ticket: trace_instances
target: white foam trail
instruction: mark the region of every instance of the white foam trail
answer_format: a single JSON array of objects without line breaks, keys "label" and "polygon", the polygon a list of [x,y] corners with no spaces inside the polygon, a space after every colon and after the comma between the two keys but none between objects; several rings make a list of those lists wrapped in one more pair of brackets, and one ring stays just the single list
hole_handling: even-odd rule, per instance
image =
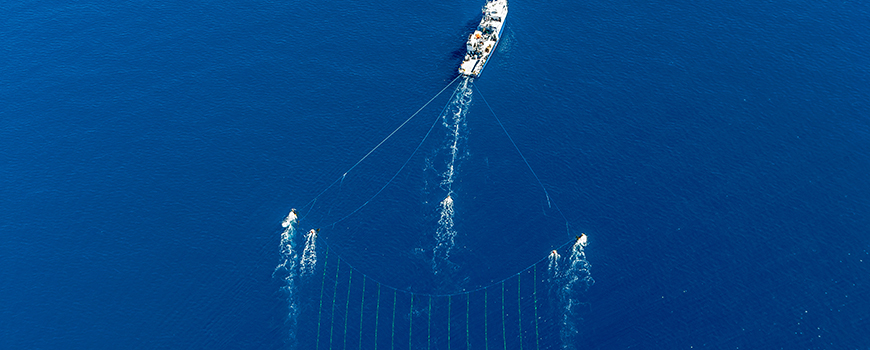
[{"label": "white foam trail", "polygon": [[454,227],[454,203],[452,185],[456,177],[457,161],[460,156],[460,143],[464,137],[464,132],[466,124],[466,116],[471,103],[472,91],[469,85],[470,79],[464,79],[458,86],[453,99],[449,102],[450,112],[445,113],[443,124],[450,132],[450,137],[447,147],[450,153],[450,158],[445,170],[441,175],[442,179],[440,186],[447,192],[447,196],[440,203],[440,209],[439,226],[436,231],[436,245],[433,251],[434,258],[433,267],[437,274],[440,270],[438,266],[442,263],[447,261],[454,246],[454,241],[456,234]]},{"label": "white foam trail", "polygon": [[549,274],[551,279],[559,277],[559,259],[562,257],[559,255],[557,250],[553,250],[548,257],[549,262],[548,269]]},{"label": "white foam trail", "polygon": [[283,231],[281,235],[280,250],[280,262],[273,273],[273,277],[279,273],[283,274],[284,286],[281,288],[287,293],[288,305],[288,315],[287,320],[289,331],[289,335],[288,343],[291,349],[295,348],[296,340],[296,329],[298,312],[299,308],[296,293],[296,286],[299,273],[298,266],[298,253],[296,252],[297,240],[298,240],[296,227],[297,221],[297,216],[294,208],[285,218],[282,223]]},{"label": "white foam trail", "polygon": [[296,255],[295,251],[296,243],[296,229],[297,217],[294,209],[286,216],[281,225],[284,229],[281,235],[280,250],[280,257],[281,261],[274,271],[273,276],[280,271],[284,271],[286,275],[284,279],[291,283],[297,272],[296,269]]},{"label": "white foam trail", "polygon": [[441,201],[441,212],[439,220],[439,226],[436,232],[436,237],[437,243],[434,250],[435,256],[435,266],[436,272],[438,272],[438,262],[446,260],[449,258],[450,251],[454,244],[456,232],[454,229],[454,223],[453,219],[454,215],[454,208],[452,196],[448,195],[445,199]]},{"label": "white foam trail", "polygon": [[453,100],[449,102],[452,108],[452,118],[447,119],[451,112],[444,115],[444,126],[452,131],[452,139],[449,147],[451,154],[451,158],[446,170],[442,175],[443,179],[440,185],[450,193],[456,172],[456,161],[459,156],[459,144],[463,136],[462,132],[466,124],[466,116],[471,103],[472,90],[468,85],[470,79],[464,79],[457,87],[457,92]]},{"label": "white foam trail", "polygon": [[315,270],[317,258],[316,255],[316,241],[317,231],[313,229],[308,232],[306,236],[306,240],[303,252],[301,258],[301,265],[300,272],[303,277],[306,276],[311,275]]},{"label": "white foam trail", "polygon": [[559,293],[562,306],[562,321],[561,337],[563,349],[574,349],[576,342],[574,338],[578,332],[576,323],[579,316],[579,307],[584,304],[580,299],[580,295],[595,283],[591,276],[590,271],[591,266],[586,259],[584,248],[587,246],[587,236],[583,233],[577,240],[571,249],[571,253],[568,259],[568,264],[564,273],[564,283]]}]

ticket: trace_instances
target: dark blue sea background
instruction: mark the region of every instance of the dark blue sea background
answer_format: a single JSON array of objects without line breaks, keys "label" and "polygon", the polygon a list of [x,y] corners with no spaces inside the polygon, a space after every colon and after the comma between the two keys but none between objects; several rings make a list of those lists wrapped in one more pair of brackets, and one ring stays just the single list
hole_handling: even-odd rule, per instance
[{"label": "dark blue sea background", "polygon": [[[310,349],[313,325],[321,270],[298,286],[298,325],[288,321],[288,291],[276,275],[282,221],[291,208],[300,208],[300,231],[318,227],[331,255],[388,286],[419,293],[457,293],[509,278],[583,231],[590,237],[586,255],[595,284],[577,294],[584,305],[573,319],[579,331],[568,345],[557,336],[540,339],[540,349],[870,349],[870,14],[870,4],[859,1],[544,1],[511,0],[503,39],[474,88],[463,128],[454,191],[457,233],[448,267],[432,268],[439,201],[445,197],[432,162],[444,161],[450,134],[439,122],[425,141],[420,143],[455,89],[457,81],[315,202],[304,207],[456,77],[466,38],[480,18],[481,1],[284,2],[18,1],[0,7],[0,349]],[[331,224],[367,201],[409,159],[408,164],[381,194],[345,220]],[[487,108],[484,97],[535,171],[533,175]],[[541,332],[554,335],[559,322],[544,314]],[[555,205],[550,207],[535,173]]]}]

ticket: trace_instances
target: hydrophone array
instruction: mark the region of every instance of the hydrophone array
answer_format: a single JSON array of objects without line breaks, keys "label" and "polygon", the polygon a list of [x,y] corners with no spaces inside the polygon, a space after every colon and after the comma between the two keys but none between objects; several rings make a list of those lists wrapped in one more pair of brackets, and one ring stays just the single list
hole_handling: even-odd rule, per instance
[{"label": "hydrophone array", "polygon": [[[577,346],[578,324],[584,291],[594,283],[585,256],[587,237],[581,234],[533,264],[502,280],[485,286],[450,294],[430,294],[401,289],[379,282],[349,264],[330,248],[319,229],[312,229],[302,234],[298,227],[299,215],[294,208],[282,222],[280,261],[273,274],[282,278],[288,304],[289,347],[293,349],[505,349],[572,349]],[[440,174],[440,187],[444,192],[439,208],[440,216],[433,249],[433,272],[439,273],[441,264],[448,264],[455,237],[453,184],[460,155],[460,143],[464,138],[465,119],[472,100],[471,78],[462,80],[422,140],[395,174],[368,200],[327,227],[345,220],[367,205],[385,189],[407,165],[440,122],[448,131],[446,164]],[[333,186],[343,183],[347,175],[461,77],[456,77],[331,184],[301,208],[310,207]],[[563,213],[551,200],[546,188],[486,100],[479,96],[541,187],[548,207],[555,208],[565,221],[566,231],[571,231]]]},{"label": "hydrophone array", "polygon": [[[487,349],[572,349],[575,343],[576,325],[574,317],[583,292],[593,283],[584,251],[588,236],[582,235],[553,250],[550,254],[507,278],[482,287],[450,294],[420,293],[397,288],[373,279],[341,258],[314,229],[303,235],[298,234],[296,213],[291,212],[285,220],[286,225],[282,238],[282,251],[287,252],[279,268],[284,272],[285,288],[290,294],[290,346],[299,349]],[[293,254],[293,248],[302,246],[303,241],[315,248],[307,254]],[[301,298],[312,301],[301,307]],[[563,251],[568,258],[562,258],[558,251]],[[303,266],[312,266],[312,270],[303,270]]]}]

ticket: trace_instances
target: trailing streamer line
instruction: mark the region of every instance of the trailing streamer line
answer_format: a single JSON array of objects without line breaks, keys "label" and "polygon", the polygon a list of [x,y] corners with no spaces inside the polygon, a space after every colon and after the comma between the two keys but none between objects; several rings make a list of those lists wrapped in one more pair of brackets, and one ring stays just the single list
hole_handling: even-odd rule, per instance
[{"label": "trailing streamer line", "polygon": [[536,265],[533,269],[533,276],[534,280],[533,287],[534,309],[535,325],[535,332],[536,350],[539,349],[539,342],[538,319],[537,294],[536,288],[537,282]]},{"label": "trailing streamer line", "polygon": [[337,263],[336,274],[334,288],[332,305],[331,309],[330,332],[329,345],[329,349],[332,349],[333,338],[334,322],[335,308],[337,293],[337,286],[338,284],[341,261],[340,256]]},{"label": "trailing streamer line", "polygon": [[[388,187],[392,182],[404,169],[430,135],[435,126],[436,126],[449,105],[449,103],[444,106],[444,107],[428,130],[423,139],[418,144],[410,155],[403,164],[383,186],[373,195],[361,205],[356,208],[348,214],[342,217],[330,224],[323,226],[333,226],[345,220],[366,206]],[[451,96],[451,101],[458,90],[455,90]]]},{"label": "trailing streamer line", "polygon": [[343,338],[343,349],[346,349],[347,343],[347,324],[349,317],[347,317],[348,312],[349,308],[350,295],[352,279],[353,270],[350,270],[348,281],[348,288],[346,302],[346,308],[344,313],[345,315],[344,329]]},{"label": "trailing streamer line", "polygon": [[517,292],[518,300],[518,318],[519,340],[519,345],[520,343],[519,349],[522,350],[523,348],[523,339],[522,324],[521,309],[522,311],[521,302],[521,274],[517,276],[517,285],[518,285],[517,289],[518,293]]},{"label": "trailing streamer line", "polygon": [[545,194],[546,198],[548,202],[548,207],[550,204],[550,197],[547,190],[530,165],[514,141],[492,109],[477,87],[473,87],[477,90],[482,100],[484,100],[485,104],[491,112],[500,126],[527,166],[542,188]]},{"label": "trailing streamer line", "polygon": [[319,350],[320,333],[321,323],[321,318],[323,298],[323,292],[325,281],[326,269],[328,261],[328,254],[329,248],[327,245],[324,255],[324,269],[322,277],[321,289],[320,294],[320,300],[318,309],[317,334],[316,346],[315,350]]},{"label": "trailing streamer line", "polygon": [[470,294],[466,294],[466,302],[467,300],[466,307],[466,349],[471,349],[470,342],[469,319],[470,303],[470,295],[472,294],[468,293]]},{"label": "trailing streamer line", "polygon": [[504,282],[501,283],[502,300],[501,304],[502,308],[502,323],[503,333],[502,331],[503,338],[504,350],[507,350],[506,339],[505,315],[505,311],[504,306],[505,302],[504,289]]},{"label": "trailing streamer line", "polygon": [[485,346],[485,350],[488,350],[488,310],[487,312],[488,306],[488,297],[487,295],[488,289],[484,289],[484,322]]},{"label": "trailing streamer line", "polygon": [[[419,297],[428,296],[427,345],[427,349],[445,349],[449,350],[453,348],[453,311],[452,300],[454,296],[460,296],[465,299],[465,346],[457,348],[470,349],[474,341],[471,337],[470,330],[471,320],[483,318],[485,350],[489,350],[488,320],[489,316],[488,305],[488,290],[497,285],[501,290],[501,297],[496,306],[501,308],[501,321],[503,349],[507,350],[507,323],[517,322],[518,337],[511,336],[511,349],[526,349],[525,332],[529,328],[522,322],[531,322],[528,314],[523,317],[523,300],[531,296],[533,304],[535,329],[535,350],[540,349],[540,339],[543,334],[546,340],[550,333],[542,334],[538,320],[537,275],[537,264],[546,264],[546,257],[500,281],[472,290],[466,290],[458,293],[444,294],[425,294],[394,288],[374,280],[377,285],[376,302],[366,301],[367,286],[369,277],[352,266],[325,243],[321,242],[325,251],[322,265],[320,297],[317,315],[317,329],[315,350],[320,350],[319,345],[321,336],[326,343],[326,332],[323,326],[324,297],[328,297],[325,290],[325,276],[334,274],[333,287],[333,299],[330,308],[330,325],[328,346],[322,349],[347,349],[347,335],[350,311],[349,307],[353,286],[353,276],[359,274],[363,280],[362,294],[360,298],[360,318],[358,348],[385,349],[386,341],[382,345],[379,334],[381,326],[379,321],[381,292],[382,286],[393,292],[393,304],[386,307],[393,307],[390,312],[391,320],[390,350],[396,350],[396,341],[402,342],[401,337],[396,338],[396,332],[403,332],[401,321],[397,330],[398,309],[407,307],[409,320],[408,327],[408,349],[415,349],[415,338],[414,326],[415,308]],[[574,287],[588,286],[584,281],[591,281],[591,277],[587,277],[589,266],[584,260],[583,248],[587,242],[585,234],[573,240],[571,263],[562,278],[553,281],[557,286],[556,296],[562,308],[559,336],[563,344],[573,344],[573,334],[576,324],[568,318],[575,316],[574,307],[578,296],[574,291],[583,291]],[[438,311],[433,306],[436,297],[447,298],[446,322],[446,339],[441,341],[436,335],[434,348],[432,344],[432,318],[435,312],[442,312],[444,305],[439,302]],[[362,346],[363,331],[366,309],[375,303],[374,346]],[[507,296],[507,282],[513,283],[512,278],[516,278],[517,292],[517,315],[508,315]],[[472,294],[482,290],[484,295],[484,311],[482,316],[476,313],[472,316],[471,307]],[[344,311],[340,310],[337,297],[339,281],[347,279],[347,290],[341,293],[346,296]],[[532,290],[522,288],[522,277],[530,268],[533,276]],[[342,322],[342,316],[344,324],[338,323],[339,330],[344,330],[342,337],[342,346],[338,347],[335,333],[336,321]],[[398,304],[398,293],[408,294],[409,305],[403,306]],[[333,251],[335,271],[329,271],[328,251]],[[421,338],[423,334],[417,334],[417,339]],[[399,349],[405,348],[399,344]],[[341,268],[342,263],[347,266]],[[447,346],[442,344],[446,340]],[[443,329],[438,334],[443,334]],[[572,242],[568,242],[560,248]],[[317,293],[316,288],[312,292]]]},{"label": "trailing streamer line", "polygon": [[[582,248],[585,244],[585,236],[580,236],[575,240],[571,240],[554,249],[551,255],[540,259],[517,272],[500,280],[474,288],[452,293],[439,294],[431,293],[417,293],[410,290],[396,288],[372,278],[345,261],[348,277],[344,315],[337,304],[337,287],[343,271],[339,268],[342,262],[340,251],[335,251],[336,263],[333,296],[330,319],[329,342],[328,349],[333,350],[334,330],[336,317],[344,317],[343,350],[347,349],[347,334],[349,318],[349,308],[354,269],[362,278],[362,292],[360,302],[360,311],[358,349],[362,349],[363,328],[366,308],[371,306],[371,301],[366,305],[366,280],[370,279],[377,284],[376,308],[374,338],[374,350],[379,348],[379,323],[381,286],[393,291],[393,299],[391,325],[390,350],[395,350],[397,305],[397,296],[399,292],[410,295],[408,333],[409,331],[408,348],[412,349],[414,345],[413,319],[415,315],[415,301],[417,297],[428,296],[427,329],[427,349],[432,349],[432,322],[434,297],[447,298],[447,350],[452,349],[452,296],[464,295],[466,302],[466,349],[471,349],[470,322],[472,316],[470,310],[470,300],[473,293],[483,290],[484,296],[484,337],[485,349],[488,350],[488,289],[500,284],[501,292],[501,305],[503,349],[507,350],[506,326],[507,321],[505,283],[516,276],[517,282],[517,322],[519,347],[512,339],[512,348],[524,350],[524,336],[522,310],[523,289],[521,287],[521,275],[532,268],[533,276],[533,298],[536,350],[540,349],[540,334],[538,317],[537,278],[537,264],[558,255],[557,251],[574,242],[571,257],[572,263],[565,272],[565,279],[558,278],[549,279],[554,283],[564,283],[557,294],[566,306],[562,313],[562,347],[566,346],[566,332],[574,329],[575,325],[568,319],[573,313],[574,302],[577,296],[572,294],[575,284],[579,286],[585,282],[587,289],[591,282],[588,272],[589,266]],[[472,90],[467,86],[472,80],[467,78],[453,93],[422,139],[402,165],[383,186],[364,202],[353,210],[327,226],[333,226],[347,219],[357,213],[369,204],[389,186],[408,165],[421,148],[443,116],[445,124],[453,133],[449,169],[443,176],[442,186],[448,193],[444,203],[450,204],[450,224],[446,225],[439,220],[442,227],[452,231],[452,186],[460,136],[460,127],[464,121],[464,117],[470,104]],[[318,237],[318,230],[310,230],[306,238],[306,248],[298,262],[300,266],[300,276],[304,276],[306,271],[314,273],[316,265],[314,239],[321,238],[325,249],[318,310],[317,315],[317,329],[315,350],[319,350],[320,337],[326,332],[322,328],[323,300],[330,247],[325,237]],[[339,194],[344,180],[351,172],[458,80],[461,76],[457,76],[370,150],[339,177],[302,207],[312,209],[303,218],[315,210],[325,209],[324,205],[316,206],[317,201],[337,183]],[[570,232],[570,225],[565,215],[558,206],[550,197],[547,189],[503,124],[478,89],[478,93],[497,122],[544,192],[548,207],[556,209],[565,221],[566,231]],[[300,252],[295,250],[290,241],[282,238],[282,255],[294,257]],[[445,113],[450,106],[458,108],[453,119],[453,124],[449,124]],[[319,220],[328,222],[342,213],[325,213]],[[436,348],[442,348],[443,338],[436,337]],[[550,270],[558,270],[559,266],[551,259]],[[287,262],[285,257],[285,261],[279,267],[296,266]],[[438,312],[443,309],[443,301],[439,301]],[[480,316],[475,313],[474,317],[477,324]],[[295,221],[296,210],[290,211]],[[547,338],[548,327],[543,327]],[[286,253],[284,246],[293,251]],[[312,292],[316,293],[316,284],[312,288]],[[422,335],[417,333],[417,339],[421,340]],[[313,255],[307,258],[306,253]],[[445,257],[449,256],[449,248]],[[335,308],[339,308],[338,315]]]},{"label": "trailing streamer line", "polygon": [[555,203],[551,203],[551,200],[547,190],[540,179],[534,171],[530,164],[526,158],[522,153],[502,123],[477,87],[473,87],[478,91],[478,93],[503,131],[525,163],[532,174],[538,182],[545,194],[549,208],[551,206],[556,208],[565,221],[566,223],[566,230],[568,225],[568,221],[564,214],[559,207]]},{"label": "trailing streamer line", "polygon": [[378,324],[379,314],[380,294],[381,284],[378,284],[377,299],[376,312],[375,333],[375,349],[377,349],[378,343]]},{"label": "trailing streamer line", "polygon": [[393,307],[392,319],[391,324],[391,349],[394,349],[394,345],[395,327],[395,322],[396,302],[396,290],[394,290]]},{"label": "trailing streamer line", "polygon": [[426,107],[435,99],[439,96],[462,75],[458,75],[445,86],[434,96],[415,112],[374,147],[370,150],[359,160],[339,177],[317,195],[311,200],[303,206],[301,208],[307,207],[315,202],[323,194],[337,183],[342,182],[345,177],[357,166],[377,149],[403,127]]},{"label": "trailing streamer line", "polygon": [[[364,310],[365,290],[366,282],[366,278],[367,277],[363,276],[363,284],[361,297],[360,316],[360,321],[359,332],[360,330],[358,349],[362,349],[362,333]],[[350,270],[353,271],[353,269]]]},{"label": "trailing streamer line", "polygon": [[411,294],[411,298],[409,310],[409,347],[408,345],[409,350],[412,349],[412,344],[411,340],[413,339],[412,335],[413,327],[413,318],[414,294]]},{"label": "trailing streamer line", "polygon": [[461,76],[457,76],[441,90],[421,107],[398,127],[386,137],[357,162],[349,169],[345,172],[344,176],[352,170],[358,165],[392,136],[400,129],[412,119],[429,104],[458,79]]}]

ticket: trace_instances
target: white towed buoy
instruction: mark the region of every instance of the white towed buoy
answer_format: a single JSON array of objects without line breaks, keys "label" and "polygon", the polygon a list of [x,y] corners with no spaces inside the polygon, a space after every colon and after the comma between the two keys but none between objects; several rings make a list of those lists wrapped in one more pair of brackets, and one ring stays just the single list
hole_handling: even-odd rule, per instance
[{"label": "white towed buoy", "polygon": [[581,235],[577,237],[577,239],[580,244],[580,245],[585,247],[587,244],[587,237],[585,233],[581,233]]}]

